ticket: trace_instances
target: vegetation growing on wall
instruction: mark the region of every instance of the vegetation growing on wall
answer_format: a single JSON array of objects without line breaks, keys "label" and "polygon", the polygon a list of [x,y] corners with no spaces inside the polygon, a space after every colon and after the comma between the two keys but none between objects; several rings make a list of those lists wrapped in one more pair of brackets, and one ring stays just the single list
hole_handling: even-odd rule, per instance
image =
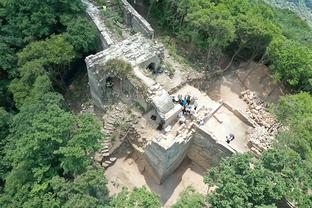
[{"label": "vegetation growing on wall", "polygon": [[111,59],[107,61],[103,67],[105,69],[105,73],[108,74],[110,74],[110,76],[119,77],[119,78],[126,77],[132,70],[132,66],[127,62],[123,60],[119,59]]}]

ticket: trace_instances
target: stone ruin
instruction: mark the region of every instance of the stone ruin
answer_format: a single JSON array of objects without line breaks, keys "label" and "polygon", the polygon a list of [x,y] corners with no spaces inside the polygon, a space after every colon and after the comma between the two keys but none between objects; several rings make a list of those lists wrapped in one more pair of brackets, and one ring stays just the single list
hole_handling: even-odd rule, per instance
[{"label": "stone ruin", "polygon": [[[181,163],[187,157],[203,168],[208,168],[212,165],[217,165],[222,158],[240,152],[250,151],[250,142],[255,153],[261,152],[260,148],[249,139],[261,125],[223,101],[218,102],[211,100],[208,96],[189,84],[184,80],[175,88],[169,92],[155,79],[157,75],[150,76],[150,71],[160,67],[164,58],[164,47],[154,40],[154,31],[147,21],[137,13],[126,0],[122,0],[122,8],[126,25],[133,28],[137,33],[119,42],[105,26],[105,20],[100,15],[99,8],[86,0],[82,0],[87,6],[87,12],[97,27],[100,34],[104,50],[94,55],[90,55],[86,59],[91,95],[97,107],[105,110],[115,102],[123,102],[122,107],[113,109],[111,116],[104,118],[105,125],[103,133],[108,135],[114,131],[114,121],[121,119],[121,114],[130,114],[124,111],[132,103],[136,103],[140,108],[140,113],[126,121],[129,125],[125,138],[136,152],[138,152],[145,161],[142,171],[147,171],[158,183],[162,183]],[[181,105],[172,100],[178,95],[191,95],[199,104],[195,114],[186,116],[186,120],[181,124],[179,118],[182,111]],[[119,59],[128,62],[132,67],[132,72],[122,77],[118,77],[106,70],[105,65],[110,59]],[[103,141],[101,150],[93,158],[104,167],[107,167],[115,161],[116,157],[111,156],[114,151],[110,145],[109,141]],[[226,135],[234,132],[236,139],[231,144],[226,143]]]}]

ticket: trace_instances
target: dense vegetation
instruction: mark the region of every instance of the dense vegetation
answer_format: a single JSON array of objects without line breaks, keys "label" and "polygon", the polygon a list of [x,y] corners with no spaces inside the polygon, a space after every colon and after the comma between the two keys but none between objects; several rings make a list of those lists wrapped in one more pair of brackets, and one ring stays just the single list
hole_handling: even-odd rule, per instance
[{"label": "dense vegetation", "polygon": [[[277,78],[281,80],[293,90],[298,91],[303,90],[312,92],[312,74],[311,55],[312,41],[311,36],[312,30],[307,24],[293,13],[287,10],[275,9],[266,4],[261,1],[256,0],[252,1],[244,0],[183,0],[179,1],[163,0],[158,1],[153,1],[153,15],[161,28],[169,31],[170,35],[182,43],[187,45],[188,51],[193,51],[192,55],[199,55],[205,58],[206,68],[212,69],[217,65],[222,54],[226,54],[231,57],[232,61],[238,58],[240,60],[255,60],[267,63],[275,74]],[[298,57],[298,53],[305,51],[305,55]],[[292,51],[289,49],[291,44]]]},{"label": "dense vegetation", "polygon": [[[0,188],[0,207],[160,207],[159,197],[143,188],[137,188],[132,191],[125,190],[113,197],[109,197],[103,172],[92,164],[90,157],[98,147],[98,142],[102,137],[97,119],[91,114],[83,114],[75,115],[70,112],[61,94],[66,86],[65,80],[74,70],[77,63],[87,55],[97,50],[98,42],[95,28],[85,16],[83,6],[79,0],[1,0],[0,5]],[[266,61],[277,77],[283,81],[295,91],[303,90],[311,92],[312,66],[311,29],[290,11],[274,9],[258,1],[251,3],[246,0],[184,0],[178,1],[160,0],[154,3],[154,11],[160,25],[168,30],[178,40],[203,53],[208,67],[212,67],[223,53],[230,55],[234,61],[235,57]],[[206,197],[195,192],[192,188],[188,188],[173,207],[205,207],[208,202],[217,207],[274,207],[279,200],[286,197],[301,207],[312,207],[312,198],[311,194],[312,182],[311,176],[312,170],[312,97],[307,92],[283,97],[272,109],[282,123],[287,127],[278,134],[276,148],[265,152],[258,160],[247,154],[224,159],[220,166],[211,170],[205,178],[206,183],[215,189]]]},{"label": "dense vegetation", "polygon": [[90,157],[99,147],[99,141],[102,137],[99,123],[93,115],[86,113],[75,115],[70,112],[62,96],[66,86],[65,79],[76,71],[77,63],[88,54],[96,51],[99,43],[94,25],[87,19],[83,6],[79,0],[56,0],[52,1],[32,0],[2,0],[0,4],[0,125],[0,207],[104,207],[114,207],[121,203],[129,204],[120,198],[124,194],[131,194],[131,198],[140,197],[142,205],[150,203],[157,205],[159,201],[156,195],[151,195],[145,189],[132,192],[123,192],[114,200],[108,197],[105,178],[102,170],[93,165]]}]

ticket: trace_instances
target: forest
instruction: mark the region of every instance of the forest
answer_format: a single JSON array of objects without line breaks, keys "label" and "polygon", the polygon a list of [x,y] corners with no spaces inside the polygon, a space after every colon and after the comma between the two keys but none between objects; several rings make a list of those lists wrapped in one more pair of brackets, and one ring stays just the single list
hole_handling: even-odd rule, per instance
[{"label": "forest", "polygon": [[[99,122],[94,115],[87,113],[77,115],[71,112],[63,97],[67,85],[66,80],[75,73],[77,64],[82,63],[85,57],[99,50],[99,41],[95,27],[85,14],[85,9],[79,0],[0,0],[0,7],[0,207],[153,207],[161,207],[159,197],[145,188],[136,188],[132,191],[125,189],[118,195],[109,196],[103,170],[92,165],[91,155],[100,147],[98,141],[102,138]],[[173,207],[205,207],[207,203],[219,208],[236,207],[275,207],[278,202],[285,198],[296,203],[297,207],[312,208],[312,96],[312,29],[291,11],[274,8],[258,0],[160,0],[145,2],[151,11],[151,18],[155,19],[158,26],[176,40],[193,49],[193,56],[198,56],[205,60],[207,70],[213,70],[217,60],[225,56],[229,57],[230,63],[239,60],[253,60],[266,64],[277,79],[284,83],[290,93],[271,106],[271,110],[287,128],[278,133],[275,147],[263,153],[259,159],[247,154],[239,154],[223,160],[219,166],[209,170],[204,180],[208,187],[218,187],[204,196],[188,188]]]}]

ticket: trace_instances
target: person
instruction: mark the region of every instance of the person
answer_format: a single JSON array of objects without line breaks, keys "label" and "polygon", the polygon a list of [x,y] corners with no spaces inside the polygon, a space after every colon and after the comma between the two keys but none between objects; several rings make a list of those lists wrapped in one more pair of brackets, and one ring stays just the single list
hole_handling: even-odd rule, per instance
[{"label": "person", "polygon": [[183,95],[178,95],[178,100],[179,104],[183,106],[182,101],[183,101],[182,96]]},{"label": "person", "polygon": [[187,105],[190,105],[191,100],[191,96],[189,95],[188,94],[185,98]]},{"label": "person", "polygon": [[198,103],[196,99],[194,102],[194,109],[196,112],[198,105]]},{"label": "person", "polygon": [[235,138],[234,134],[230,133],[229,136],[226,136],[226,141],[228,144],[235,139]]}]

